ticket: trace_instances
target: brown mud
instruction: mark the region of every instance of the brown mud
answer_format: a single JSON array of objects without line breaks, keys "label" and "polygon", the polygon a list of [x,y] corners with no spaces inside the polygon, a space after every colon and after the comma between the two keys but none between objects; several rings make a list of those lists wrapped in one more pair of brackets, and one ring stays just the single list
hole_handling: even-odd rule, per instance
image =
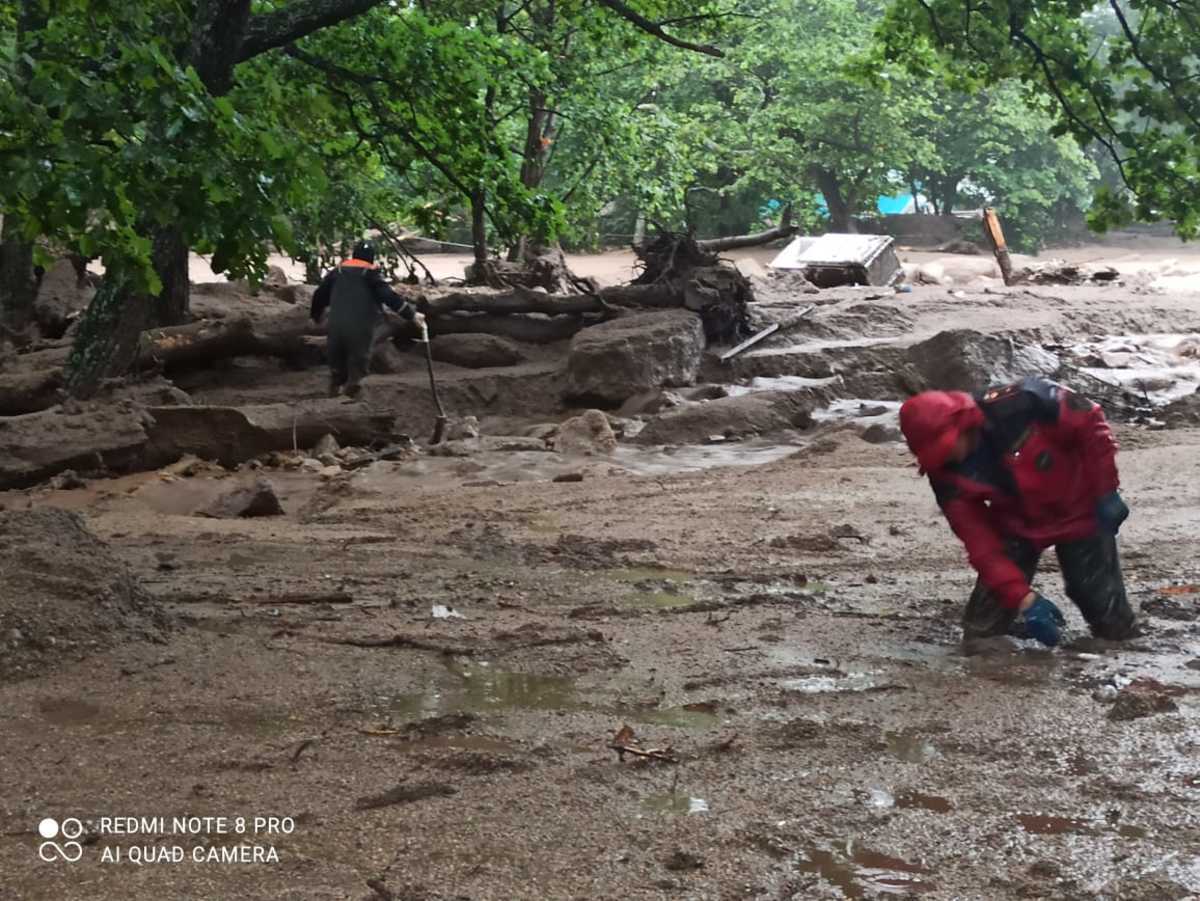
[{"label": "brown mud", "polygon": [[[1094,642],[1064,596],[1049,555],[1037,583],[1067,610],[1070,642],[1053,653],[1003,641],[984,656],[962,657],[957,621],[973,576],[901,444],[863,440],[858,433],[875,419],[894,419],[893,395],[841,393],[843,412],[808,429],[742,442],[662,449],[622,442],[612,460],[493,450],[377,462],[331,480],[303,470],[269,470],[284,516],[220,520],[193,515],[258,472],[143,473],[71,488],[0,493],[8,510],[73,510],[170,617],[170,627],[77,654],[74,644],[21,679],[0,683],[0,867],[4,896],[22,899],[454,899],[1187,898],[1200,894],[1200,624],[1200,523],[1200,430],[1117,425],[1124,490],[1133,512],[1121,535],[1128,587],[1147,634],[1123,645]],[[875,300],[883,339],[909,344],[951,326],[1022,335],[1048,344],[1106,334],[1190,332],[1200,326],[1195,295],[1130,293],[1117,287],[954,294],[925,287]],[[545,417],[530,384],[555,381],[553,365],[534,362],[527,377],[447,371],[457,412],[504,418],[493,435]],[[102,817],[293,817],[291,833],[101,834]],[[214,374],[191,390],[202,399],[277,402],[320,391],[320,372],[278,373],[239,385]],[[90,822],[78,863],[39,860],[43,817]],[[432,422],[414,373],[368,379],[371,393],[401,392],[415,435]],[[278,862],[195,862],[191,855],[245,844],[272,848]],[[469,385],[507,379],[523,393],[468,410]],[[1110,717],[1114,697],[1166,698],[1132,719]],[[625,724],[641,747],[676,762],[618,754],[609,746]],[[185,860],[130,863],[129,849],[178,847]],[[864,303],[862,291],[826,298],[832,315]],[[65,591],[84,598],[94,589],[74,571]],[[58,565],[48,544],[39,566],[52,575]],[[840,376],[861,364],[839,356]]]}]

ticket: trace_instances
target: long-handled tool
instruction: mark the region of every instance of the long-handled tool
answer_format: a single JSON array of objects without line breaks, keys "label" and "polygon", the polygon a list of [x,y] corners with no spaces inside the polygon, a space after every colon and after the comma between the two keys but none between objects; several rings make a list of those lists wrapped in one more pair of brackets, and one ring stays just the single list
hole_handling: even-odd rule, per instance
[{"label": "long-handled tool", "polygon": [[437,416],[431,443],[435,445],[442,441],[447,423],[447,418],[439,397],[434,371],[431,345],[429,339],[427,323],[422,322],[420,327],[422,344],[424,343],[432,396],[437,410]]}]

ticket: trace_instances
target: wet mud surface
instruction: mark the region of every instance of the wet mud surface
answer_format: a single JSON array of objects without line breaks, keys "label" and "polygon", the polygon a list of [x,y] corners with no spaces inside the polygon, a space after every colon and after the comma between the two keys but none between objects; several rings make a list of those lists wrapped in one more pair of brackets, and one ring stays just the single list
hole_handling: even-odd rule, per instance
[{"label": "wet mud surface", "polygon": [[[550,455],[498,453],[377,463],[331,483],[305,472],[271,474],[286,517],[221,521],[191,515],[243,477],[133,475],[76,489],[0,495],[7,508],[56,506],[76,511],[171,615],[171,627],[156,641],[129,641],[30,679],[0,684],[0,865],[5,897],[25,899],[485,899],[1188,898],[1200,891],[1200,432],[1119,426],[1120,467],[1132,511],[1121,544],[1129,591],[1147,634],[1122,645],[1091,640],[1048,557],[1036,583],[1067,610],[1070,641],[1054,653],[1003,640],[968,658],[960,650],[958,618],[973,577],[901,444],[865,441],[853,430],[672,450],[622,446],[614,460],[587,461],[581,482],[551,482],[571,465]],[[292,817],[290,834],[97,835],[100,817]],[[91,821],[78,863],[39,861],[43,817]],[[277,862],[193,862],[192,846],[223,849],[245,843],[273,847]],[[129,863],[130,847],[188,848],[184,862]],[[1186,304],[1146,298],[1176,313],[1141,334],[1185,331]],[[654,756],[618,755],[611,744],[625,724]],[[864,411],[869,395],[844,408],[842,417],[894,419],[894,406]],[[1096,334],[1138,311],[1114,295]],[[943,293],[927,295],[927,315],[944,320]],[[123,848],[122,862],[103,862],[102,849]]]}]

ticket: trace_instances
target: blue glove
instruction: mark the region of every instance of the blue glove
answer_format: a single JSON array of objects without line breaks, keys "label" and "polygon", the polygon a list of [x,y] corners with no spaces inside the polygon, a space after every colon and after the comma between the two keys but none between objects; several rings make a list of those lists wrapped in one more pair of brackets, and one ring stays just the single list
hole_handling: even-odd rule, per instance
[{"label": "blue glove", "polygon": [[1024,620],[1025,630],[1028,636],[1049,647],[1053,647],[1057,645],[1060,639],[1060,627],[1065,625],[1065,618],[1057,606],[1038,593],[1033,603],[1024,613]]},{"label": "blue glove", "polygon": [[1121,525],[1129,515],[1129,510],[1117,491],[1115,491],[1100,498],[1096,505],[1096,515],[1101,528],[1113,535],[1118,534]]}]

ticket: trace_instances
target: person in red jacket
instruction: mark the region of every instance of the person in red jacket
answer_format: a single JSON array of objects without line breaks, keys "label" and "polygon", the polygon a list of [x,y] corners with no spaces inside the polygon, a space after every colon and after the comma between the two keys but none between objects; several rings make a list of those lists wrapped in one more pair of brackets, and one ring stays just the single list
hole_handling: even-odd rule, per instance
[{"label": "person in red jacket", "polygon": [[964,544],[978,579],[963,616],[964,641],[1007,633],[1036,639],[1048,646],[1057,645],[1064,620],[1056,605],[1030,587],[1043,549],[1054,545],[1068,597],[1074,602],[1097,637],[1119,640],[1133,634],[1135,618],[1126,596],[1115,537],[1129,512],[1121,498],[1115,457],[1118,446],[1099,406],[1066,388],[1041,378],[1031,378],[975,396],[962,392],[928,391],[912,397],[900,407],[901,430],[953,531]]}]

